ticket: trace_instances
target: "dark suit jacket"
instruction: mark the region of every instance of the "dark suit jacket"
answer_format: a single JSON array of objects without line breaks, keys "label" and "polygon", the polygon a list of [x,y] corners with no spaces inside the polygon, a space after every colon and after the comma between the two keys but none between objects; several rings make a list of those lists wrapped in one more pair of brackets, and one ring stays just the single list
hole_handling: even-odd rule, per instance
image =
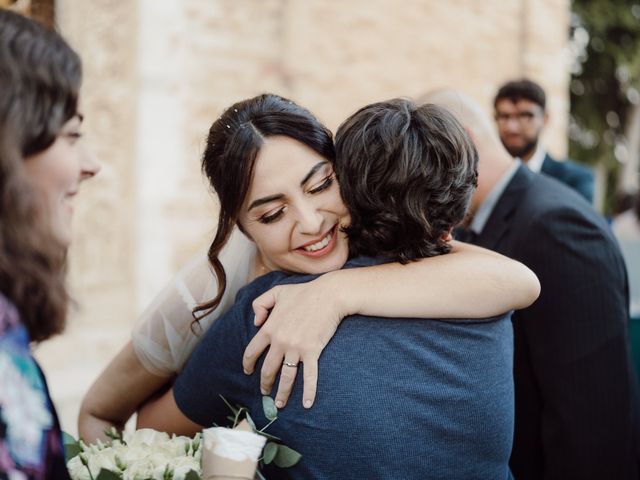
[{"label": "dark suit jacket", "polygon": [[541,172],[558,180],[581,194],[589,203],[593,203],[594,189],[594,177],[592,171],[586,167],[569,160],[561,162],[554,159],[547,153],[541,167]]},{"label": "dark suit jacket", "polygon": [[514,373],[516,392],[516,422],[514,444],[510,465],[516,479],[581,479],[638,479],[640,458],[640,427],[638,386],[630,359],[628,337],[628,287],[626,271],[618,246],[604,220],[578,195],[555,180],[532,172],[521,165],[496,205],[476,243],[521,261],[536,273],[542,285],[540,298],[529,308],[516,312],[513,316],[515,348]]}]

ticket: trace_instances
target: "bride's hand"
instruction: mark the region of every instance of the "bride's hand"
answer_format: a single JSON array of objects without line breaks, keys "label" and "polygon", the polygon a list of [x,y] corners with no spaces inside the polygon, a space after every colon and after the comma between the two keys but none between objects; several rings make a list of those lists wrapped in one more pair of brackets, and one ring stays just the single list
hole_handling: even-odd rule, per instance
[{"label": "bride's hand", "polygon": [[331,283],[328,274],[307,283],[276,286],[254,300],[255,325],[263,325],[244,351],[243,366],[245,373],[249,374],[253,372],[257,360],[265,349],[269,348],[261,372],[261,392],[266,395],[270,393],[277,375],[280,371],[280,379],[275,400],[277,408],[285,407],[290,394],[299,368],[303,368],[303,404],[305,408],[310,408],[315,400],[318,370],[318,361],[320,354],[334,334],[346,311],[341,305],[339,294]]}]

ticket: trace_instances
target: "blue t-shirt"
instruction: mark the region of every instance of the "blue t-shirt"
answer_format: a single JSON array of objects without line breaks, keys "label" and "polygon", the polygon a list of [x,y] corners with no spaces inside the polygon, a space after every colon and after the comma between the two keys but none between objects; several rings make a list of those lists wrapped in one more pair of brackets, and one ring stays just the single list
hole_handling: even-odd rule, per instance
[{"label": "blue t-shirt", "polygon": [[[302,408],[302,380],[298,378],[288,403],[267,431],[304,456],[295,467],[274,472],[271,478],[428,479],[509,479],[508,462],[513,439],[514,397],[512,370],[513,348],[512,328],[509,315],[481,321],[457,320],[392,319],[355,315],[345,319],[323,352],[319,364],[318,396],[310,411]],[[244,349],[256,332],[253,322],[252,300],[275,285],[311,281],[314,277],[273,272],[257,279],[239,292],[234,306],[211,326],[175,383],[174,394],[178,407],[191,420],[204,426],[227,425],[229,412],[219,395],[248,408],[258,427],[265,426],[259,382],[261,362],[251,376],[243,374],[241,362]],[[355,259],[348,266],[364,266],[380,263],[370,259]]]}]

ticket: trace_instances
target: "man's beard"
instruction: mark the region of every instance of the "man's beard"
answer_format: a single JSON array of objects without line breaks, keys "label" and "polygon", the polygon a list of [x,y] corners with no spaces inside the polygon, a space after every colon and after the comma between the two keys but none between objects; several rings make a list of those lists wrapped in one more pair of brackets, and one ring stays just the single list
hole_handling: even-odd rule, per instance
[{"label": "man's beard", "polygon": [[522,159],[535,151],[538,142],[537,138],[533,140],[520,147],[510,147],[505,145],[505,147],[509,153],[513,157],[517,157]]}]

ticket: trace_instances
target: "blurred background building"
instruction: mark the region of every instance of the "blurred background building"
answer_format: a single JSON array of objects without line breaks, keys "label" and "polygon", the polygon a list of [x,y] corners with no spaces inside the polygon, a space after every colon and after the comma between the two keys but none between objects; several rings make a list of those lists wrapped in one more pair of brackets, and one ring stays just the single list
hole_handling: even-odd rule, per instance
[{"label": "blurred background building", "polygon": [[539,82],[547,91],[551,125],[545,129],[545,142],[556,156],[565,157],[567,149],[570,69],[574,60],[569,42],[570,0],[455,0],[447,2],[432,0],[196,0],[66,0],[0,1],[54,22],[84,60],[82,110],[85,117],[85,139],[104,165],[98,178],[84,185],[76,204],[76,236],[70,256],[71,284],[76,304],[66,333],[40,346],[36,352],[47,374],[64,429],[73,434],[80,398],[106,363],[125,342],[142,308],[192,254],[206,247],[216,222],[216,204],[200,174],[199,161],[208,127],[232,102],[266,91],[290,97],[310,109],[333,130],[348,115],[364,104],[398,96],[417,96],[430,89],[445,86],[461,89],[479,100],[492,116],[492,99],[499,84],[525,75]]}]

